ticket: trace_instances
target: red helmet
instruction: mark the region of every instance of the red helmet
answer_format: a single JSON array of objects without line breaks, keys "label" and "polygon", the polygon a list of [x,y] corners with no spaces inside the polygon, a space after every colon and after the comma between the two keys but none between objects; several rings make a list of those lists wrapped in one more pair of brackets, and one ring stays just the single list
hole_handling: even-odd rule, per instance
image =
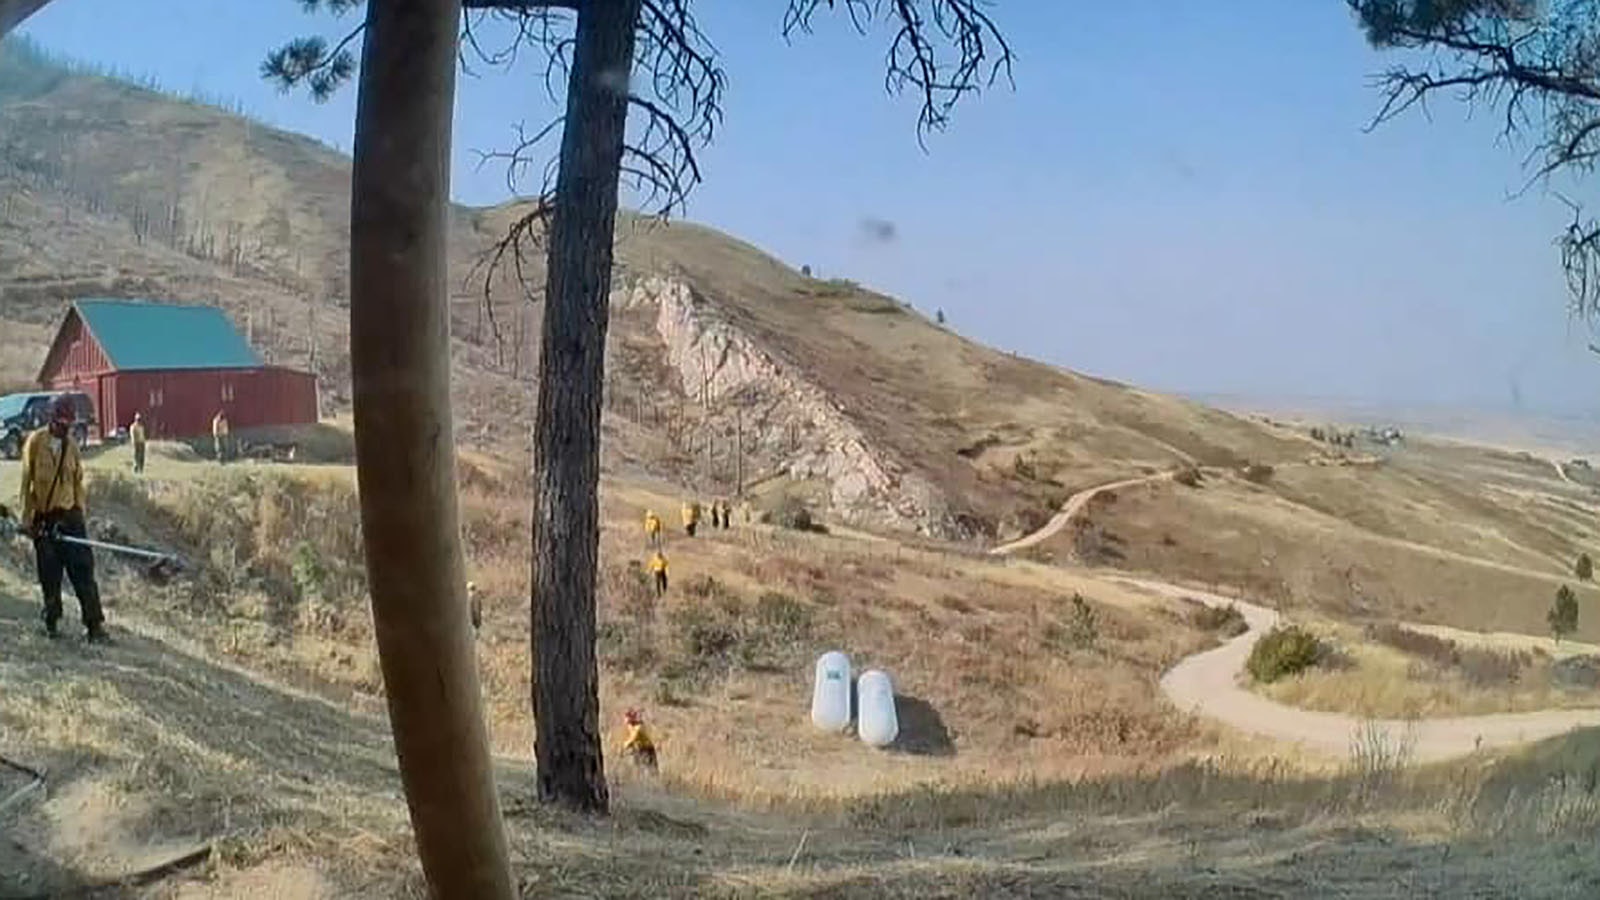
[{"label": "red helmet", "polygon": [[624,719],[627,724],[636,725],[642,723],[642,715],[638,709],[634,708],[629,708],[624,714]]}]

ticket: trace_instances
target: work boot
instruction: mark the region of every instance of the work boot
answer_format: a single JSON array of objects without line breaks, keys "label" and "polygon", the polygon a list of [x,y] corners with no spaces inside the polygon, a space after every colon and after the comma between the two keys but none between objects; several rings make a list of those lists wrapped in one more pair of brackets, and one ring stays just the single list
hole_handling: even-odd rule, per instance
[{"label": "work boot", "polygon": [[108,645],[112,643],[111,637],[107,632],[102,625],[97,624],[87,628],[86,635],[86,642],[91,644],[104,645]]}]

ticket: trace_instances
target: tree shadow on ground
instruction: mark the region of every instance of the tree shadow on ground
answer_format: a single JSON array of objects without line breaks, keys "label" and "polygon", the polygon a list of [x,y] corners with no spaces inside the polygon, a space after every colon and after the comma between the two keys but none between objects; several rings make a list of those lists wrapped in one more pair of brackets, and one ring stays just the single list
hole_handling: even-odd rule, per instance
[{"label": "tree shadow on ground", "polygon": [[925,700],[909,695],[896,693],[895,701],[899,728],[898,736],[890,747],[892,751],[913,755],[936,757],[952,757],[956,755],[956,748],[951,734],[937,709]]}]

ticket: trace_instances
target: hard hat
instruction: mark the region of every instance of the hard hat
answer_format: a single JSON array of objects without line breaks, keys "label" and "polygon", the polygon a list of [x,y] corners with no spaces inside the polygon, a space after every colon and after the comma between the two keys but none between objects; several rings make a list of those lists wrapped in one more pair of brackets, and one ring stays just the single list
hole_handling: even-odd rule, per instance
[{"label": "hard hat", "polygon": [[637,724],[642,721],[642,716],[639,710],[635,708],[629,708],[624,714],[624,720],[630,724]]}]

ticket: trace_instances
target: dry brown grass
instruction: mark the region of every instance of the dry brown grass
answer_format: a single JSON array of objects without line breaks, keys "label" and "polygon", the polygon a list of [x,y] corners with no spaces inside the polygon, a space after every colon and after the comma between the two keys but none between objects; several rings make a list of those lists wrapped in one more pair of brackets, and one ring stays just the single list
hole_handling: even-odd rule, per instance
[{"label": "dry brown grass", "polygon": [[[657,782],[613,765],[619,812],[611,823],[586,822],[529,806],[524,761],[507,762],[507,817],[529,895],[887,897],[1134,895],[1291,897],[1322,893],[1399,897],[1419,886],[1456,895],[1471,885],[1536,897],[1596,872],[1584,855],[1559,850],[1586,840],[1600,817],[1591,771],[1600,751],[1587,732],[1505,760],[1489,757],[1420,770],[1407,766],[1403,747],[1357,745],[1348,764],[1315,772],[1172,715],[1156,700],[1150,675],[1209,640],[1176,610],[1090,576],[1014,561],[979,559],[881,541],[743,527],[710,538],[670,540],[676,587],[652,619],[659,662],[701,661],[686,708],[655,703],[665,666],[606,667],[604,710],[642,702],[663,738],[664,772]],[[382,727],[307,696],[264,685],[212,662],[227,644],[215,636],[260,613],[242,601],[222,622],[210,616],[159,618],[160,595],[136,599],[123,588],[115,615],[163,641],[130,636],[107,658],[63,671],[39,641],[0,661],[5,683],[23,686],[0,697],[0,715],[17,751],[67,774],[55,801],[17,833],[27,848],[48,847],[66,879],[187,839],[230,833],[210,882],[185,885],[181,896],[239,896],[297,886],[332,893],[415,897],[419,890]],[[169,510],[178,540],[187,514],[255,551],[243,560],[268,559],[283,546],[262,510],[298,503],[311,515],[349,503],[350,482],[330,471],[266,468],[251,472],[190,464],[198,482],[155,480],[144,502],[116,477],[97,475],[97,502],[111,510],[146,502]],[[871,752],[849,738],[815,734],[804,705],[813,652],[849,631],[859,662],[887,665],[901,689],[927,703],[949,731],[955,754]],[[502,750],[527,757],[525,610],[520,575],[493,584],[481,652],[496,741]],[[526,538],[515,479],[475,465],[463,474],[467,542],[478,576],[505,572]],[[643,555],[636,512],[645,504],[668,509],[672,497],[612,483],[607,492],[605,623],[643,615],[627,564]],[[313,660],[243,641],[232,658],[287,675],[316,668]],[[1061,646],[1074,590],[1093,603],[1099,633],[1094,647]],[[731,652],[699,653],[684,641],[683,619],[736,632]],[[363,641],[307,621],[287,643],[337,642],[356,653]],[[124,809],[69,841],[70,810]],[[753,658],[738,648],[763,622],[797,643],[757,644]],[[1382,866],[1427,872],[1422,882],[1364,874]],[[223,485],[240,499],[233,508],[215,501]],[[16,622],[32,613],[14,602],[3,610]],[[1477,863],[1492,843],[1498,864]],[[24,591],[13,578],[0,593]]]},{"label": "dry brown grass", "polygon": [[[690,540],[668,527],[673,589],[658,607],[642,585],[642,509],[673,510],[679,498],[612,483],[606,487],[600,606],[605,722],[626,705],[643,705],[662,739],[664,777],[681,792],[731,798],[760,807],[802,798],[859,796],[931,781],[980,785],[1006,779],[1067,777],[1123,767],[1127,760],[1175,759],[1215,741],[1214,733],[1167,708],[1155,688],[1160,671],[1213,639],[1165,606],[1093,577],[1024,563],[915,548],[885,540],[802,533],[745,524]],[[371,706],[380,689],[362,578],[354,487],[349,471],[331,467],[236,466],[158,459],[141,480],[120,473],[121,460],[112,452],[92,463],[91,506],[96,518],[117,521],[129,539],[184,549],[198,565],[192,580],[160,589],[120,582],[116,615],[136,614],[214,654]],[[529,754],[526,485],[491,460],[469,457],[461,465],[463,534],[471,579],[478,584],[486,608],[479,657],[494,746],[509,757]],[[846,648],[860,665],[887,668],[902,695],[907,737],[898,753],[875,753],[852,739],[817,735],[806,717],[811,665],[819,651]],[[1087,637],[1073,595],[1081,595],[1094,627]]]},{"label": "dry brown grass", "polygon": [[1551,683],[1550,657],[1531,651],[1461,647],[1453,642],[1391,624],[1363,629],[1319,620],[1312,629],[1338,647],[1340,665],[1316,668],[1255,689],[1276,700],[1303,708],[1389,719],[1459,716],[1596,706],[1600,701],[1587,692],[1563,690]]},{"label": "dry brown grass", "polygon": [[[1346,620],[1386,618],[1482,630],[1542,634],[1548,629],[1544,618],[1556,586],[1567,582],[1570,554],[1539,564],[1540,555],[1515,549],[1497,529],[1516,517],[1509,509],[1490,519],[1465,507],[1438,514],[1426,530],[1419,523],[1404,542],[1272,493],[1310,469],[1279,468],[1279,475],[1265,488],[1213,476],[1198,490],[1156,485],[1121,492],[1116,504],[1090,512],[1089,519],[1111,538],[1123,557],[1120,566],[1205,585],[1230,585],[1262,605],[1300,606]],[[1600,635],[1600,617],[1589,613],[1600,596],[1594,586],[1572,583],[1583,609],[1576,638],[1589,641]],[[1067,558],[1069,535],[1046,542],[1043,551]],[[1454,534],[1467,533],[1486,557],[1473,557],[1456,548],[1470,547]],[[1384,501],[1402,509],[1410,502],[1403,491],[1395,488]],[[1329,497],[1363,489],[1361,483],[1327,488]]]}]

